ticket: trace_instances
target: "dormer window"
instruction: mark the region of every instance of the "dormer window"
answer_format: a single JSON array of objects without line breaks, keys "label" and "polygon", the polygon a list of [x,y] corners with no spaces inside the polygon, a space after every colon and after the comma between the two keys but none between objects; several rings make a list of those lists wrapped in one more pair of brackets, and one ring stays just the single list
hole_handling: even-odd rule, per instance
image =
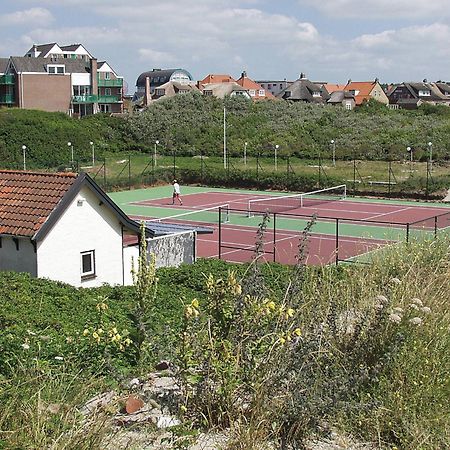
[{"label": "dormer window", "polygon": [[212,90],[204,90],[203,93],[205,96],[212,96],[213,94]]},{"label": "dormer window", "polygon": [[250,96],[254,97],[256,95],[256,91],[254,89],[250,89],[249,92]]},{"label": "dormer window", "polygon": [[259,96],[265,96],[265,90],[264,89],[260,89],[259,92]]},{"label": "dormer window", "polygon": [[47,65],[47,72],[50,74],[65,74],[65,66],[63,65]]},{"label": "dormer window", "polygon": [[419,96],[431,96],[431,91],[429,90],[419,90]]},{"label": "dormer window", "polygon": [[164,96],[165,94],[165,89],[156,89],[156,95],[159,96]]},{"label": "dormer window", "polygon": [[105,80],[109,80],[110,78],[110,74],[111,76],[110,72],[105,72]]},{"label": "dormer window", "polygon": [[320,92],[316,91],[313,92],[313,97],[320,97],[321,96]]}]

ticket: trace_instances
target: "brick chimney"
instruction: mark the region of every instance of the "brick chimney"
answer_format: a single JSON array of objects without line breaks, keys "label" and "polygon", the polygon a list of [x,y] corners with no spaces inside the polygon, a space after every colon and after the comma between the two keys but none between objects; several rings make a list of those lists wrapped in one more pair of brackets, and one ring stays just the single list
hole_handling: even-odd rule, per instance
[{"label": "brick chimney", "polygon": [[150,82],[150,78],[147,76],[145,80],[145,88],[144,101],[144,105],[147,106],[151,103],[152,99],[151,100]]},{"label": "brick chimney", "polygon": [[[91,79],[91,91],[92,95],[98,96],[99,95],[98,88],[98,77],[97,79],[98,66],[97,59],[93,57],[90,61]],[[94,114],[98,112],[99,108],[98,106],[98,102],[95,102],[93,106],[93,112]]]}]

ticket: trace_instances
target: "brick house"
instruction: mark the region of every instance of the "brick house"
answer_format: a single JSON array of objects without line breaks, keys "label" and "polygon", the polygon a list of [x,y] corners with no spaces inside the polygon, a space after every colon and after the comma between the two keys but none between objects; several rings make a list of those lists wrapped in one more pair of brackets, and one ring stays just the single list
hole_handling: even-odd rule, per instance
[{"label": "brick house", "polygon": [[365,82],[354,82],[350,80],[348,82],[344,88],[344,91],[352,93],[355,96],[356,106],[360,106],[367,102],[371,99],[374,99],[386,105],[389,103],[389,100],[379,83],[377,78],[373,81]]},{"label": "brick house", "polygon": [[240,78],[235,82],[248,91],[249,94],[253,101],[268,100],[268,99],[272,100],[276,97],[270,92],[265,89],[259,84],[248,77],[246,72],[243,71]]},{"label": "brick house", "polygon": [[0,106],[4,106],[51,111],[65,112],[71,115],[82,116],[99,112],[116,113],[123,113],[123,79],[105,62],[99,62],[80,44],[62,47],[56,44],[48,44],[39,46],[33,46],[24,57],[10,57],[4,70],[4,74],[0,76]]}]

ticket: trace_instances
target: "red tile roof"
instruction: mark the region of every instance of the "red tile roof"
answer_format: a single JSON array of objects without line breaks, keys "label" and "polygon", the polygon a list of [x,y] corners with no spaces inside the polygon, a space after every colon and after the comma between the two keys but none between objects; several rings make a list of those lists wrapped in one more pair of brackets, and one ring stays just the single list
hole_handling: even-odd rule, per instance
[{"label": "red tile roof", "polygon": [[35,235],[76,180],[79,175],[72,173],[41,173],[33,172],[0,170],[0,234],[31,237]]},{"label": "red tile roof", "polygon": [[373,81],[367,82],[350,82],[345,86],[345,91],[349,92],[350,91],[355,91],[355,96],[356,104],[359,106],[365,101],[370,99],[372,90],[374,89],[377,83]]},{"label": "red tile roof", "polygon": [[201,84],[209,84],[216,83],[231,82],[235,81],[230,75],[224,74],[208,74],[204,79],[199,82]]},{"label": "red tile roof", "polygon": [[323,85],[323,86],[329,94],[331,94],[336,91],[344,91],[346,85],[335,84],[329,83],[327,83]]},{"label": "red tile roof", "polygon": [[[275,99],[274,95],[270,92],[266,90],[259,84],[244,75],[242,75],[236,82],[248,91],[253,90],[255,91],[255,96],[252,96],[252,100]],[[260,96],[259,93],[260,89],[264,91],[264,95]]]}]

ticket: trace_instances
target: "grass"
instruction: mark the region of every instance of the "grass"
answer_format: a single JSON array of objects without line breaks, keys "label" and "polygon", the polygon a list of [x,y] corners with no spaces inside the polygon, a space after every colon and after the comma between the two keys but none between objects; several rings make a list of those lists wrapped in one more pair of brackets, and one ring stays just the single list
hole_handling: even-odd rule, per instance
[{"label": "grass", "polygon": [[[276,264],[262,265],[260,275],[249,279],[254,292],[261,292],[261,302],[270,297],[276,304],[290,303],[295,312],[291,319],[301,331],[300,346],[287,345],[276,358],[274,348],[266,359],[261,359],[261,339],[268,332],[287,331],[265,317],[264,322],[254,321],[254,314],[248,315],[248,325],[237,316],[236,331],[218,343],[215,353],[226,347],[228,365],[219,364],[215,369],[225,377],[232,372],[234,340],[253,357],[236,365],[239,383],[226,384],[227,390],[216,389],[213,396],[200,398],[203,408],[208,398],[227,406],[221,417],[231,418],[231,448],[260,449],[270,441],[297,438],[302,441],[324,427],[336,429],[357,439],[374,442],[381,448],[416,449],[444,449],[450,441],[450,335],[450,314],[447,303],[450,296],[450,239],[444,236],[434,241],[416,241],[373,255],[372,265],[290,269]],[[2,303],[13,295],[15,307],[2,308],[0,316],[2,340],[20,338],[13,357],[2,363],[15,368],[10,370],[0,363],[0,448],[100,449],[111,432],[106,421],[111,412],[100,415],[86,428],[78,411],[87,399],[109,387],[113,381],[111,377],[80,370],[81,361],[65,347],[64,361],[56,365],[52,352],[28,353],[20,348],[24,336],[15,336],[13,324],[21,322],[20,296],[25,304],[38,293],[41,313],[49,310],[56,317],[59,306],[55,306],[51,282],[15,276],[2,287]],[[185,325],[183,304],[197,308],[200,318],[206,314],[211,290],[204,284],[210,272],[217,282],[214,295],[219,299],[224,285],[229,282],[232,289],[227,291],[227,305],[232,306],[239,293],[234,280],[226,282],[229,269],[233,269],[244,287],[247,267],[206,260],[192,266],[158,270],[158,293],[153,308],[151,329],[154,350],[158,358],[168,357],[175,362],[180,350],[180,336]],[[128,290],[114,288],[108,294],[119,316],[131,313]],[[64,339],[64,329],[73,333],[73,323],[83,325],[83,308],[74,308],[72,318],[61,315],[57,329]],[[53,318],[42,320],[26,319],[28,331],[46,335]],[[211,355],[201,343],[201,334],[195,333],[199,354],[190,353],[191,363],[198,357]],[[221,395],[241,398],[251,384],[250,395],[245,403],[225,402]],[[76,294],[55,283],[59,300]],[[99,290],[83,290],[83,299],[92,296],[94,306]],[[129,377],[133,376],[134,365],[126,361]],[[250,370],[252,361],[258,361],[258,371]],[[230,309],[226,309],[223,318],[227,322]],[[391,316],[395,313],[401,316],[399,321]],[[261,282],[267,289],[258,291]],[[39,346],[49,345],[43,339]]]}]

